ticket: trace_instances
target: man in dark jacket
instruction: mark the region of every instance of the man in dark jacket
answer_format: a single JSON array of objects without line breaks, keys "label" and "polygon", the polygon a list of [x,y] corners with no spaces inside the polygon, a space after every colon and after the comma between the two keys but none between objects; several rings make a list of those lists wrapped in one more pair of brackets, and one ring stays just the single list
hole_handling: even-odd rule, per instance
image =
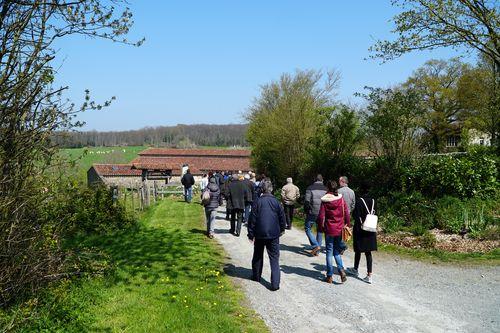
[{"label": "man in dark jacket", "polygon": [[239,237],[243,220],[243,215],[245,207],[246,202],[251,201],[251,194],[249,188],[237,174],[233,174],[233,179],[229,186],[228,191],[229,199],[231,207],[231,222],[230,233],[234,234],[234,235]]},{"label": "man in dark jacket", "polygon": [[217,209],[221,203],[222,199],[221,193],[219,187],[216,183],[216,177],[211,177],[207,186],[204,191],[208,191],[210,196],[210,200],[204,205],[205,209],[207,228],[207,235],[209,238],[213,238],[215,218],[217,213]]},{"label": "man in dark jacket", "polygon": [[313,225],[316,223],[317,217],[319,213],[321,204],[321,198],[327,193],[327,189],[323,183],[323,178],[321,174],[316,175],[316,181],[312,184],[306,189],[304,206],[304,210],[306,214],[305,227],[305,231],[310,243],[312,247],[311,254],[315,256],[318,254],[321,249],[323,234],[320,232],[318,230],[315,238],[311,230]]},{"label": "man in dark jacket", "polygon": [[192,187],[195,183],[194,177],[192,175],[189,169],[187,169],[186,173],[182,176],[181,182],[184,187],[184,197],[186,202],[190,203],[192,199]]},{"label": "man in dark jacket", "polygon": [[286,222],[283,209],[278,201],[272,194],[273,189],[272,184],[269,180],[265,180],[262,185],[263,193],[259,199],[253,205],[248,226],[248,237],[250,241],[254,243],[254,252],[252,260],[252,279],[260,282],[263,266],[263,256],[264,248],[266,248],[269,256],[271,271],[271,290],[275,291],[279,289],[280,281],[279,252],[279,237],[285,232]]}]

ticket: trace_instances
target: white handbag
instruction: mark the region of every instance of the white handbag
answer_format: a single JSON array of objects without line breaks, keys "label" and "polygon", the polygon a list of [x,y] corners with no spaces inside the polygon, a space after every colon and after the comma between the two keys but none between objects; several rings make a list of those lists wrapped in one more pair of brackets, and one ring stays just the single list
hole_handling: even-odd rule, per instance
[{"label": "white handbag", "polygon": [[362,224],[361,228],[366,231],[371,232],[377,232],[378,218],[378,217],[375,213],[374,207],[375,203],[375,200],[373,200],[372,209],[370,210],[367,205],[364,199],[360,198],[363,202],[368,213],[366,216],[365,221],[360,221],[363,223]]}]

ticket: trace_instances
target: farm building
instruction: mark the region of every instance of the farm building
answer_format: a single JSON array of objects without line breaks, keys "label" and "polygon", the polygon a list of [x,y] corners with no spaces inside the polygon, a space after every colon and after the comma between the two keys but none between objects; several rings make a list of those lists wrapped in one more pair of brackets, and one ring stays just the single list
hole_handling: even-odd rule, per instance
[{"label": "farm building", "polygon": [[142,183],[142,170],[134,169],[131,164],[94,164],[87,172],[87,180],[89,185],[98,184],[113,185],[129,187],[135,187]]},{"label": "farm building", "polygon": [[246,172],[250,171],[250,150],[200,149],[175,149],[149,148],[139,153],[137,157],[129,164],[96,164],[91,167],[87,173],[89,185],[98,182],[108,185],[129,186],[135,186],[144,180],[149,182],[154,181],[159,181],[163,183],[172,182],[179,182],[184,170],[188,167],[198,181],[204,173],[215,170],[237,172],[239,171]]}]

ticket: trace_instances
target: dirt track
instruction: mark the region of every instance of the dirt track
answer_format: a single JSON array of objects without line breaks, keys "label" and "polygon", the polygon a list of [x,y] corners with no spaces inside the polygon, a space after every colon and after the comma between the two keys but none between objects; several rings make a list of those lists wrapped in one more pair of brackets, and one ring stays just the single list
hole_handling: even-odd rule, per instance
[{"label": "dirt track", "polygon": [[[382,253],[374,253],[374,284],[369,285],[358,279],[350,277],[345,284],[336,284],[341,280],[335,274],[333,286],[322,281],[326,269],[324,253],[317,257],[310,257],[303,254],[307,239],[304,233],[298,230],[289,230],[281,239],[280,263],[282,272],[280,290],[274,293],[269,290],[270,271],[267,257],[265,263],[262,284],[250,280],[253,247],[247,240],[245,227],[239,238],[228,233],[229,222],[224,219],[221,206],[216,222],[216,238],[224,247],[228,255],[228,263],[225,270],[242,286],[252,307],[259,313],[273,332],[380,332],[500,332],[500,267],[477,267],[471,268],[436,265],[408,260]],[[344,256],[344,265],[352,267],[353,253],[350,248]],[[365,277],[365,260],[361,258],[360,277]]]}]

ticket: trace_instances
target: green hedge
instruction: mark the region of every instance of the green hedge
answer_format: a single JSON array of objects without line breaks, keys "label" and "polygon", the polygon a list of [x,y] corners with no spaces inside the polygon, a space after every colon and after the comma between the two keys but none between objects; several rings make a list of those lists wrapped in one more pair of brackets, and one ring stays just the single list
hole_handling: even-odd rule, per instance
[{"label": "green hedge", "polygon": [[381,227],[386,232],[409,231],[416,235],[424,235],[429,229],[438,228],[453,233],[467,233],[472,237],[482,239],[500,239],[500,197],[498,196],[486,199],[478,197],[462,199],[451,196],[433,199],[427,197],[418,192],[413,192],[409,194],[398,192],[394,192],[380,199],[378,204]]},{"label": "green hedge", "polygon": [[477,196],[482,197],[493,197],[499,189],[498,179],[499,157],[489,153],[483,149],[475,149],[463,155],[429,156],[421,158],[413,163],[403,171],[402,178],[402,191],[409,193],[415,191],[419,191],[431,197],[441,197],[447,195],[463,198],[473,197]]}]

